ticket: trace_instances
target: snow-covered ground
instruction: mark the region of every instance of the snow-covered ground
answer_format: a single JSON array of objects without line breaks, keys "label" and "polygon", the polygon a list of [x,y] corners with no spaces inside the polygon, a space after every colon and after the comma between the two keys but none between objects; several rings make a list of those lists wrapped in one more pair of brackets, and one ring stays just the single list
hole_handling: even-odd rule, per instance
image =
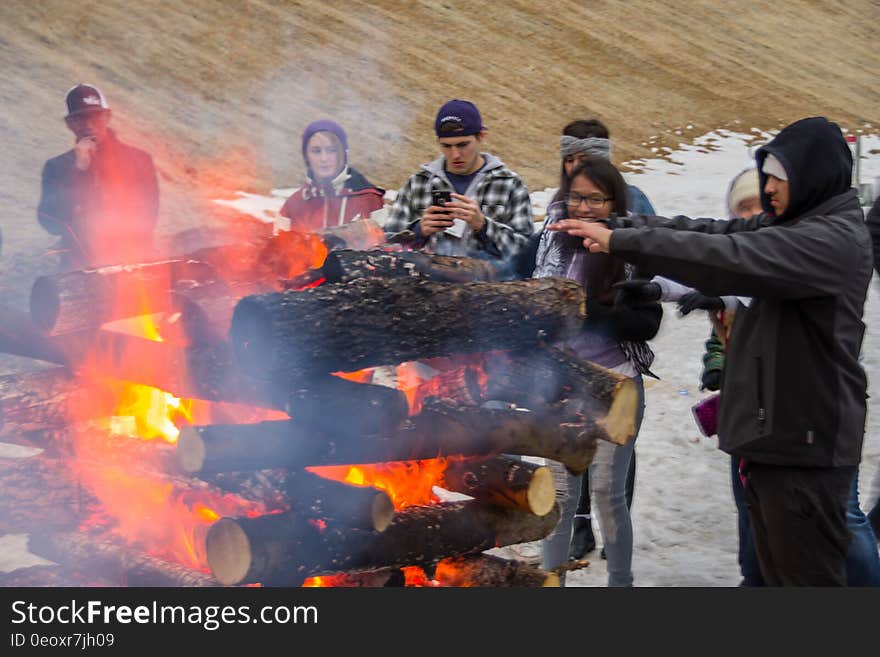
[{"label": "snow-covered ground", "polygon": [[[693,313],[685,318],[677,317],[674,305],[667,305],[659,334],[651,344],[657,356],[653,369],[661,380],[648,380],[646,413],[636,447],[637,469],[633,511],[635,543],[633,568],[636,586],[735,586],[740,580],[736,559],[736,514],[730,490],[728,457],[717,448],[717,440],[700,437],[689,408],[704,395],[698,389],[702,350],[710,328],[704,313]],[[647,194],[659,214],[725,217],[724,196],[729,179],[751,161],[751,150],[768,138],[768,134],[713,132],[664,157],[629,163],[640,172],[625,176]],[[869,377],[869,414],[860,477],[863,501],[880,469],[880,406],[874,399],[873,390],[880,379],[880,284],[873,283],[864,314],[867,328],[863,349],[863,362]],[[280,206],[292,190],[275,190],[267,196],[244,194],[223,202],[272,222]],[[0,536],[0,572],[45,561],[27,553],[22,535]],[[880,137],[864,137],[862,143],[861,182],[876,182],[875,189],[880,190],[880,154]],[[606,574],[597,550],[588,556],[592,565],[569,576],[569,586],[605,586]],[[532,199],[538,212],[546,205],[546,191],[535,191]],[[27,454],[23,449],[0,444],[0,455]],[[523,555],[535,545],[521,547]]]}]

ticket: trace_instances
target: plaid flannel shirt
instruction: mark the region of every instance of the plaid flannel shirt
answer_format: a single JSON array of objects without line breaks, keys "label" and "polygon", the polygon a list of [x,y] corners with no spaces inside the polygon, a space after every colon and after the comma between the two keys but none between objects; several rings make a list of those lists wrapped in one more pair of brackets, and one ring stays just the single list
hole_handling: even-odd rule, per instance
[{"label": "plaid flannel shirt", "polygon": [[[526,245],[534,227],[534,223],[528,189],[518,175],[509,169],[495,156],[483,152],[486,164],[468,191],[475,190],[474,194],[466,194],[477,201],[486,220],[485,228],[477,233],[468,229],[461,239],[440,232],[432,235],[419,245],[421,249],[438,254],[483,257],[487,255],[504,260],[512,258]],[[385,233],[392,234],[408,229],[420,234],[417,225],[425,209],[431,205],[431,190],[455,191],[445,174],[443,157],[424,165],[400,189],[384,227]]]}]

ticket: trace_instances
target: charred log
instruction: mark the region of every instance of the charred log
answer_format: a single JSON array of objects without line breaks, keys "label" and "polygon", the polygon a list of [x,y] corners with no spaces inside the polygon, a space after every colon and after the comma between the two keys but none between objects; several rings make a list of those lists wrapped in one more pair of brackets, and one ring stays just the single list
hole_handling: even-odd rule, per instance
[{"label": "charred log", "polygon": [[206,538],[208,562],[214,576],[224,585],[262,582],[266,586],[292,586],[315,574],[411,565],[429,565],[444,557],[475,553],[495,547],[537,540],[550,533],[559,520],[559,507],[545,516],[538,516],[469,501],[410,507],[396,514],[390,526],[382,533],[351,530],[345,531],[328,528],[320,530],[298,515],[279,515],[256,518],[223,518],[211,526]]},{"label": "charred log", "polygon": [[574,354],[553,347],[543,346],[528,353],[499,354],[485,360],[486,377],[482,395],[483,399],[508,400],[524,407],[536,410],[564,401],[572,413],[576,412],[595,419],[597,424],[607,432],[607,439],[619,444],[627,442],[635,433],[635,421],[638,403],[638,393],[633,380],[594,363],[577,358]]},{"label": "charred log", "polygon": [[434,255],[416,251],[383,251],[379,250],[367,251],[340,250],[330,252],[320,270],[327,283],[345,283],[364,278],[419,278],[439,282],[453,282],[462,283],[480,281],[496,281],[500,279],[500,271],[491,261],[471,258]]},{"label": "charred log", "polygon": [[583,288],[575,282],[557,277],[522,281],[457,284],[405,279],[362,279],[346,284],[325,285],[304,291],[292,291],[245,297],[235,308],[229,336],[241,369],[257,377],[296,377],[302,372],[354,371],[372,366],[493,349],[519,349],[535,347],[543,336],[552,339],[572,333],[581,326],[585,315]]},{"label": "charred log", "polygon": [[179,314],[177,318],[188,344],[199,345],[214,345],[225,341],[228,333],[233,312],[236,305],[243,297],[271,290],[268,285],[260,285],[255,283],[231,284],[219,281],[204,284],[195,282],[177,286],[172,292],[172,302],[175,312]]},{"label": "charred log", "polygon": [[439,404],[432,404],[417,416],[406,421],[394,433],[365,435],[356,439],[311,431],[292,420],[263,422],[249,425],[215,425],[183,428],[177,446],[179,462],[184,471],[194,473],[273,468],[300,468],[310,465],[338,465],[436,458],[440,456],[489,456],[504,453],[538,456],[561,461],[573,474],[583,473],[591,462],[596,448],[596,438],[605,437],[604,431],[588,418],[573,422],[556,422],[547,414],[540,415],[527,411],[505,411],[480,408],[455,408]]},{"label": "charred log", "polygon": [[125,586],[154,587],[195,587],[218,586],[217,581],[208,574],[146,554],[140,551],[109,540],[95,539],[80,533],[69,532],[50,534],[31,534],[28,541],[28,549],[36,555],[63,565],[75,566],[79,571],[93,572],[97,576],[108,578]]},{"label": "charred log", "polygon": [[286,489],[292,510],[306,517],[330,523],[342,527],[350,527],[381,532],[388,528],[394,514],[394,509],[391,499],[386,492],[370,487],[355,486],[326,479],[309,472],[300,471],[288,473]]},{"label": "charred log", "polygon": [[360,436],[373,433],[388,433],[397,428],[408,415],[408,405],[406,397],[401,391],[384,386],[354,382],[339,377],[327,375],[320,376],[316,375],[307,382],[291,391],[283,405],[284,411],[299,425],[307,430],[335,435],[340,439],[346,436]]},{"label": "charred log", "polygon": [[7,433],[17,433],[65,426],[69,421],[69,405],[71,397],[78,387],[75,379],[67,368],[54,368],[45,370],[20,374],[0,375],[0,428]]},{"label": "charred log", "polygon": [[480,554],[441,560],[436,566],[434,577],[442,587],[560,587],[560,578],[556,573],[545,571],[535,566],[522,562],[503,559],[489,554]]},{"label": "charred log", "polygon": [[465,494],[485,503],[528,512],[540,516],[548,513],[554,508],[556,491],[553,475],[550,468],[502,456],[491,459],[450,460],[444,473],[441,486],[447,489]]},{"label": "charred log", "polygon": [[99,502],[90,492],[75,481],[72,473],[64,462],[38,455],[24,458],[0,459],[0,532],[12,533],[51,529],[58,530],[73,529],[97,508]]},{"label": "charred log", "polygon": [[31,318],[35,326],[51,335],[97,330],[101,325],[112,320],[162,311],[172,308],[170,290],[174,284],[182,280],[210,281],[216,278],[215,270],[204,262],[180,259],[134,265],[122,265],[62,273],[37,278],[31,290],[30,304]]}]

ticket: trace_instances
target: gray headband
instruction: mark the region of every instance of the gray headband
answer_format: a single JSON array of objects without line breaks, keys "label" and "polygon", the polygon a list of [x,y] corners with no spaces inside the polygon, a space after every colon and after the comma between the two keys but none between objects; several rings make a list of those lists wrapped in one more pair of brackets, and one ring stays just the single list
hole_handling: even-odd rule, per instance
[{"label": "gray headband", "polygon": [[585,153],[592,155],[603,157],[609,160],[611,159],[611,141],[606,138],[591,137],[587,138],[578,138],[564,134],[560,139],[560,149],[561,159],[579,153]]}]

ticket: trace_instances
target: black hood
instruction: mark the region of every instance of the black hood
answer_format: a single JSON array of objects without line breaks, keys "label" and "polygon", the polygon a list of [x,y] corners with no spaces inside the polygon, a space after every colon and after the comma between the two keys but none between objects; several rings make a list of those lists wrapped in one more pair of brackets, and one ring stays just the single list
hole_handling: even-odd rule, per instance
[{"label": "black hood", "polygon": [[850,189],[853,165],[851,152],[838,125],[822,117],[813,117],[800,120],[786,127],[771,141],[757,150],[756,157],[761,189],[761,203],[765,212],[772,215],[774,211],[764,190],[768,175],[760,170],[768,154],[773,154],[783,166],[788,176],[789,188],[789,203],[779,219],[791,219]]}]

